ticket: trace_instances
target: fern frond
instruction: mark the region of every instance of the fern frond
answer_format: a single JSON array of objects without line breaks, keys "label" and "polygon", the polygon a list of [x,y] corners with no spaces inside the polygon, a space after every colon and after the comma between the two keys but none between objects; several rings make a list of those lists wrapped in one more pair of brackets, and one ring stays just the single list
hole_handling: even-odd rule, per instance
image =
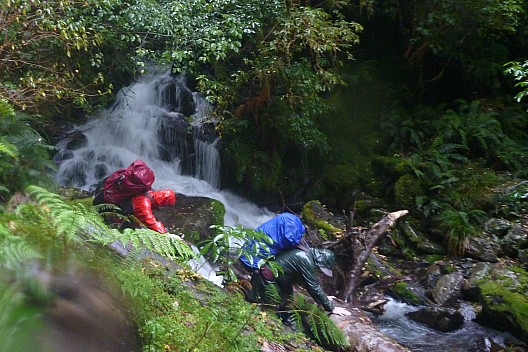
[{"label": "fern frond", "polygon": [[16,236],[10,234],[8,230],[4,225],[0,224],[0,267],[11,269],[19,269],[26,263],[31,260],[41,258],[40,254],[31,247],[23,238]]},{"label": "fern frond", "polygon": [[101,217],[94,211],[92,207],[88,207],[80,203],[67,204],[61,196],[48,191],[46,189],[36,186],[30,186],[26,189],[30,195],[34,197],[42,208],[42,217],[39,221],[46,221],[46,216],[58,235],[56,237],[62,239],[66,245],[73,240],[89,240],[105,244],[109,243],[115,239],[115,231],[110,230],[103,221]]},{"label": "fern frond", "polygon": [[172,260],[180,259],[187,260],[194,258],[196,255],[190,246],[184,242],[175,238],[170,237],[169,234],[161,234],[155,231],[148,229],[125,229],[123,233],[116,235],[119,237],[116,239],[126,244],[129,243],[135,248],[143,248],[160,254]]},{"label": "fern frond", "polygon": [[265,286],[265,293],[267,301],[275,304],[279,304],[283,301],[282,300],[280,293],[278,289],[275,285],[271,284]]},{"label": "fern frond", "polygon": [[334,350],[337,347],[349,347],[349,341],[343,333],[341,329],[338,328],[328,315],[316,306],[308,302],[305,297],[295,294],[292,304],[295,310],[299,312],[303,317],[304,326],[317,342],[323,346],[332,346]]},{"label": "fern frond", "polygon": [[8,142],[1,140],[0,141],[0,154],[4,154],[12,158],[17,158],[17,148],[12,144]]}]

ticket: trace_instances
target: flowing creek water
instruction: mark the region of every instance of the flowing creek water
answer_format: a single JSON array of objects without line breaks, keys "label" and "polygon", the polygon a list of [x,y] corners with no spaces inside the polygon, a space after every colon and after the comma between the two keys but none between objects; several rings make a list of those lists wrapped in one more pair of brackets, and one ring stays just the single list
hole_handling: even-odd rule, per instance
[{"label": "flowing creek water", "polygon": [[[119,92],[113,105],[95,115],[84,124],[73,127],[68,136],[58,143],[57,159],[59,167],[56,177],[59,184],[89,190],[103,177],[137,159],[142,159],[154,171],[156,178],[152,188],[168,188],[188,196],[203,196],[219,200],[226,208],[225,225],[232,226],[241,225],[245,227],[254,228],[271,218],[274,214],[227,190],[222,190],[220,183],[220,159],[217,147],[218,140],[203,138],[202,125],[210,119],[210,106],[200,94],[193,92],[187,87],[184,77],[172,77],[167,71],[147,75]],[[464,351],[474,336],[489,336],[493,334],[468,320],[464,328],[452,334],[438,333],[410,321],[403,315],[409,306],[391,301],[387,306],[387,313],[374,320],[383,332],[416,351]],[[214,268],[205,263],[199,262],[200,273],[214,282],[218,280],[214,273]],[[193,129],[192,140],[193,150],[189,152],[189,129]],[[184,126],[181,130],[170,128],[180,124]]]},{"label": "flowing creek water", "polygon": [[434,330],[422,324],[417,323],[407,318],[404,314],[416,310],[420,307],[414,307],[402,302],[398,302],[390,298],[388,302],[385,306],[385,313],[377,317],[372,316],[371,318],[378,327],[380,331],[402,344],[410,347],[413,352],[483,352],[492,351],[491,347],[487,349],[485,343],[486,338],[491,339],[496,343],[502,345],[504,340],[507,335],[498,331],[480,326],[472,321],[475,317],[475,313],[470,305],[463,306],[460,310],[465,319],[464,325],[462,328],[452,332],[444,333]]}]

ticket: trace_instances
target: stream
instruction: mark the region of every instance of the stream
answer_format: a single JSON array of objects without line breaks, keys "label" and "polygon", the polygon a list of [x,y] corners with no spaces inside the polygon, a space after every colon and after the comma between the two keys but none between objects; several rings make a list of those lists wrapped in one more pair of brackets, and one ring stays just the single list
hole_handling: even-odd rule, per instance
[{"label": "stream", "polygon": [[[74,126],[64,139],[59,142],[56,160],[59,165],[56,180],[60,185],[80,188],[89,191],[99,180],[120,168],[127,166],[136,159],[142,159],[155,173],[154,189],[169,188],[180,194],[213,198],[223,203],[226,209],[225,225],[254,228],[276,215],[227,190],[222,190],[219,177],[221,164],[216,139],[203,137],[202,126],[210,120],[211,107],[199,93],[193,92],[188,88],[184,76],[173,77],[167,72],[156,72],[141,77],[138,81],[120,91],[113,105],[91,117],[85,124]],[[390,301],[386,307],[386,314],[373,319],[382,332],[416,351],[469,351],[475,336],[490,336],[490,330],[485,330],[468,320],[463,329],[451,334],[438,333],[407,319],[403,314],[413,308],[401,303]],[[214,269],[201,262],[201,269],[207,271],[205,276],[213,281],[218,279],[214,274]],[[491,332],[500,343],[500,334]]]},{"label": "stream", "polygon": [[491,339],[498,344],[503,345],[503,341],[510,335],[495,330],[483,327],[472,321],[476,315],[472,308],[469,304],[462,306],[461,312],[465,319],[463,327],[455,331],[445,333],[434,330],[422,324],[417,323],[407,318],[404,314],[416,310],[420,307],[414,307],[402,302],[398,302],[391,298],[387,298],[389,302],[384,306],[385,314],[378,316],[371,316],[371,318],[378,327],[381,332],[397,341],[401,344],[411,348],[413,352],[480,352],[491,351],[491,349],[487,349],[484,343],[487,338]]}]

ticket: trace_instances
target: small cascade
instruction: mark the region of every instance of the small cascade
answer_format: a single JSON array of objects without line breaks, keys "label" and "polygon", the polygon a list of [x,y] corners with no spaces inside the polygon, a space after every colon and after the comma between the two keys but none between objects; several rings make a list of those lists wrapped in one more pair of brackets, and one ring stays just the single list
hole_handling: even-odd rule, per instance
[{"label": "small cascade", "polygon": [[[55,159],[59,166],[56,179],[60,185],[90,190],[102,179],[118,169],[127,166],[136,159],[141,159],[154,171],[156,178],[153,189],[169,188],[182,195],[213,198],[223,203],[226,210],[224,221],[225,225],[232,226],[240,225],[250,228],[255,228],[275,215],[234,194],[220,189],[220,157],[218,147],[219,140],[211,128],[211,107],[199,93],[193,92],[188,88],[184,75],[174,77],[168,71],[144,76],[137,82],[119,91],[114,104],[108,109],[102,111],[88,120],[85,124],[76,126],[57,144],[58,152]],[[223,278],[216,275],[214,267],[202,258],[190,262],[191,267],[197,272],[219,286]]]},{"label": "small cascade", "polygon": [[477,343],[486,339],[492,339],[496,343],[500,344],[504,341],[503,333],[499,332],[495,330],[483,327],[473,322],[475,313],[469,304],[462,304],[461,308],[461,312],[465,319],[464,327],[455,331],[446,333],[437,331],[426,326],[408,319],[405,314],[420,309],[420,307],[414,307],[402,302],[399,302],[389,297],[383,315],[372,317],[373,322],[377,325],[380,331],[400,343],[410,348],[414,352],[434,352],[457,351],[463,352],[474,351],[482,351],[477,348]]},{"label": "small cascade", "polygon": [[474,309],[470,304],[463,302],[460,305],[459,311],[464,318],[465,322],[470,322],[474,320],[477,316],[477,315]]},{"label": "small cascade", "polygon": [[57,145],[59,151],[55,157],[59,167],[56,177],[59,184],[89,190],[102,179],[117,169],[127,166],[134,160],[141,159],[155,172],[156,178],[153,188],[170,188],[179,193],[190,196],[203,196],[219,200],[226,206],[225,224],[231,226],[239,225],[254,228],[273,216],[271,212],[261,208],[234,194],[220,189],[220,155],[218,149],[219,139],[214,132],[214,122],[211,115],[212,107],[200,93],[192,91],[187,85],[185,75],[174,76],[167,72],[157,72],[143,77],[129,86],[120,90],[113,105],[95,115],[82,125],[74,126]]}]

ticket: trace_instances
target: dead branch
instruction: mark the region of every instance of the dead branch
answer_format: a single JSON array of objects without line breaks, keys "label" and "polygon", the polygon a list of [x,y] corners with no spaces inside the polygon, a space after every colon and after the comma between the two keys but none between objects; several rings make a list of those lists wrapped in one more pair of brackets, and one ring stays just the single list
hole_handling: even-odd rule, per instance
[{"label": "dead branch", "polygon": [[360,282],[361,275],[364,266],[374,247],[380,239],[394,224],[400,217],[404,216],[408,213],[407,209],[395,212],[389,213],[365,232],[352,231],[350,224],[347,224],[347,235],[351,238],[352,244],[352,266],[350,272],[345,275],[346,279],[346,285],[341,298],[348,303],[351,299],[354,303],[354,294]]}]

